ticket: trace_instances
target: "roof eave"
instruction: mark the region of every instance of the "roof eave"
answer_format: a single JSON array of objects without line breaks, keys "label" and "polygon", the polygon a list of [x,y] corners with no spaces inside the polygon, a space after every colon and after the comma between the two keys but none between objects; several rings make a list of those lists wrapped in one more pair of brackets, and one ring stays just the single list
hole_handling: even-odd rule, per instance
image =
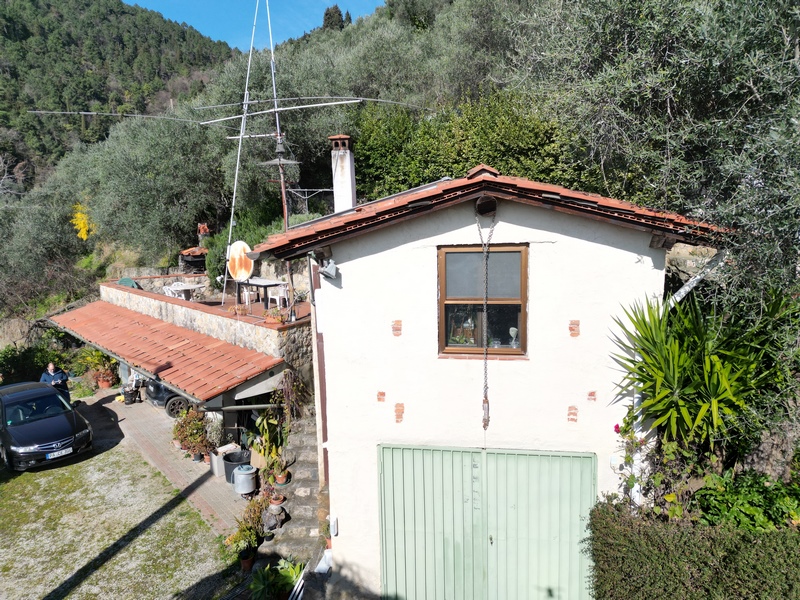
[{"label": "roof eave", "polygon": [[[270,244],[270,239],[254,248],[264,255],[280,259],[296,259],[318,248],[342,241],[410,219],[489,195],[501,200],[512,201],[634,229],[693,245],[715,246],[722,229],[690,220],[679,215],[654,211],[615,201],[618,206],[603,205],[603,198],[550,186],[523,186],[497,178],[484,176],[456,186],[451,181],[405,202],[400,202],[407,196],[418,196],[417,192],[404,194],[357,207],[347,214],[336,214],[324,219],[330,226],[322,230],[312,226],[301,226],[273,237],[277,239],[288,237],[287,241]],[[354,213],[361,214],[361,218],[347,218]],[[332,224],[338,220],[340,225]]]}]

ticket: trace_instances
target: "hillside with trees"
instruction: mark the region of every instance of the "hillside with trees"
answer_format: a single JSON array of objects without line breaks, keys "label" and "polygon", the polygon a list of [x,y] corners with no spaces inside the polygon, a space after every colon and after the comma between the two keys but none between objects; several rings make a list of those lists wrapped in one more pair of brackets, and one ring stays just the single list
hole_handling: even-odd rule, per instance
[{"label": "hillside with trees", "polygon": [[[729,293],[759,305],[760,289],[792,286],[797,255],[797,100],[798,96],[797,17],[790,2],[774,2],[758,16],[741,2],[645,2],[636,9],[625,0],[584,0],[530,3],[524,0],[390,0],[372,15],[353,22],[336,7],[325,10],[320,27],[275,49],[277,85],[282,106],[310,104],[321,97],[363,98],[356,104],[286,111],[280,115],[288,153],[301,164],[288,172],[291,183],[305,189],[330,186],[328,136],[339,132],[354,136],[359,196],[368,200],[444,177],[459,176],[481,161],[505,172],[682,212],[738,229],[726,242],[737,259],[728,263]],[[69,264],[110,243],[146,253],[141,260],[169,262],[179,247],[193,244],[195,220],[207,220],[216,232],[226,229],[235,177],[237,120],[201,127],[200,122],[240,114],[248,56],[232,57],[194,100],[175,103],[168,121],[112,124],[110,136],[94,143],[93,122],[17,113],[39,144],[87,138],[30,197],[32,206],[54,207],[60,231],[16,226],[6,218],[0,252],[13,254],[28,246],[30,229],[48,257],[55,245]],[[256,137],[244,141],[237,202],[243,211],[254,210],[249,222],[267,224],[282,214],[275,176],[260,164],[276,156],[274,141]],[[250,99],[272,102],[269,50],[253,54]],[[163,66],[139,51],[128,76],[143,85],[162,78]],[[274,115],[262,114],[248,119],[249,134],[274,133]],[[191,29],[179,29],[184,35],[164,57],[186,56]],[[5,31],[17,31],[12,47],[31,41],[6,17]],[[34,216],[34,208],[14,210],[19,224]],[[4,13],[22,14],[23,1],[4,4]],[[118,96],[101,98],[106,108],[119,110]],[[83,219],[86,240],[77,238],[74,222]],[[60,12],[49,6],[39,19],[44,23]],[[120,52],[107,51],[104,65],[116,60]],[[6,190],[16,184],[11,162]],[[153,13],[133,11],[137,19],[153,19]],[[91,96],[73,104],[92,109]],[[66,95],[48,105],[66,108]],[[52,85],[48,93],[70,89],[68,85]],[[177,218],[155,218],[174,209]],[[56,135],[45,135],[35,127],[48,127]],[[90,22],[96,2],[81,22]]]},{"label": "hillside with trees", "polygon": [[[797,16],[792,3],[778,1],[756,14],[747,3],[675,1],[630,4],[627,0],[575,0],[571,2],[508,0],[390,0],[373,15],[353,22],[335,6],[325,11],[318,29],[275,48],[277,86],[282,107],[308,104],[321,97],[362,98],[358,104],[286,111],[280,115],[288,153],[301,164],[289,173],[290,182],[307,189],[330,186],[328,135],[346,133],[354,137],[359,195],[366,201],[447,176],[459,176],[480,161],[509,173],[679,211],[738,230],[725,241],[736,260],[727,261],[728,295],[759,305],[762,289],[793,286],[798,247],[797,231],[798,97]],[[122,122],[112,126],[109,138],[77,148],[30,197],[39,206],[53,206],[62,230],[36,232],[45,255],[55,243],[71,263],[110,243],[146,253],[142,261],[170,261],[178,247],[193,244],[196,219],[208,221],[216,232],[226,229],[235,177],[237,120],[201,127],[200,122],[240,114],[248,56],[233,57],[194,100],[177,103],[169,114],[175,121]],[[242,211],[253,211],[251,222],[265,225],[282,214],[275,176],[260,164],[277,156],[270,137],[244,140],[237,202]],[[249,89],[251,99],[272,102],[270,52],[254,54]],[[12,226],[6,219],[3,253],[27,247],[21,233],[31,228]],[[273,114],[251,115],[247,133],[268,134],[276,130]],[[75,136],[80,124],[60,120],[60,134]],[[77,238],[74,222],[83,219],[86,240]],[[256,114],[265,104],[253,104],[249,111]],[[20,208],[17,219],[33,218]],[[175,210],[175,218],[155,218]]]},{"label": "hillside with trees", "polygon": [[10,0],[0,4],[0,152],[14,176],[15,184],[28,188],[34,184],[37,172],[50,169],[76,142],[93,143],[105,138],[111,125],[120,119],[108,116],[31,114],[31,110],[77,112],[158,114],[169,108],[171,102],[191,97],[205,86],[211,69],[235,54],[225,43],[212,41],[184,24],[166,21],[156,12],[125,5],[119,0]]}]

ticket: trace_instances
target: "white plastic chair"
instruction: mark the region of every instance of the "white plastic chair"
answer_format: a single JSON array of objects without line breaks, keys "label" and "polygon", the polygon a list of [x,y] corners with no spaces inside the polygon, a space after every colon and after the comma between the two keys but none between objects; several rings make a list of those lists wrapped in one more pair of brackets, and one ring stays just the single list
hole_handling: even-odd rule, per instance
[{"label": "white plastic chair", "polygon": [[259,299],[259,295],[257,291],[246,289],[241,289],[242,300],[247,304],[252,304],[256,303]]},{"label": "white plastic chair", "polygon": [[277,307],[281,309],[282,305],[288,308],[289,303],[288,292],[288,285],[284,284],[267,288],[267,308],[269,309],[274,298],[276,308]]},{"label": "white plastic chair", "polygon": [[182,294],[181,296],[176,290],[169,286],[163,286],[163,289],[166,296],[173,298],[182,298]]}]

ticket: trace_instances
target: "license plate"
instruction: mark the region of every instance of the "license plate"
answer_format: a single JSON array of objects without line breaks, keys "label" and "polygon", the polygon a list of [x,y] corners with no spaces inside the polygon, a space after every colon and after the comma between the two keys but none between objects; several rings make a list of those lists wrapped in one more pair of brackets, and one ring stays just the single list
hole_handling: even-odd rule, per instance
[{"label": "license plate", "polygon": [[46,454],[46,459],[50,459],[55,458],[69,454],[73,452],[73,448],[70,447],[65,449],[49,453]]}]

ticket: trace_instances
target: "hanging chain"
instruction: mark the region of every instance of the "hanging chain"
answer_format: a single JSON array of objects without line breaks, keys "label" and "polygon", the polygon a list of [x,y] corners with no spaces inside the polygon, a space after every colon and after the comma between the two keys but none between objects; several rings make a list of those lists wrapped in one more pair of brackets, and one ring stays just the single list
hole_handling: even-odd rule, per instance
[{"label": "hanging chain", "polygon": [[492,216],[492,220],[486,241],[484,241],[479,216],[476,211],[476,222],[482,249],[483,259],[483,311],[482,328],[483,362],[484,377],[483,384],[483,429],[487,431],[489,423],[488,372],[488,303],[489,271],[488,267],[489,259],[489,247],[493,234],[496,222],[496,209]]}]

